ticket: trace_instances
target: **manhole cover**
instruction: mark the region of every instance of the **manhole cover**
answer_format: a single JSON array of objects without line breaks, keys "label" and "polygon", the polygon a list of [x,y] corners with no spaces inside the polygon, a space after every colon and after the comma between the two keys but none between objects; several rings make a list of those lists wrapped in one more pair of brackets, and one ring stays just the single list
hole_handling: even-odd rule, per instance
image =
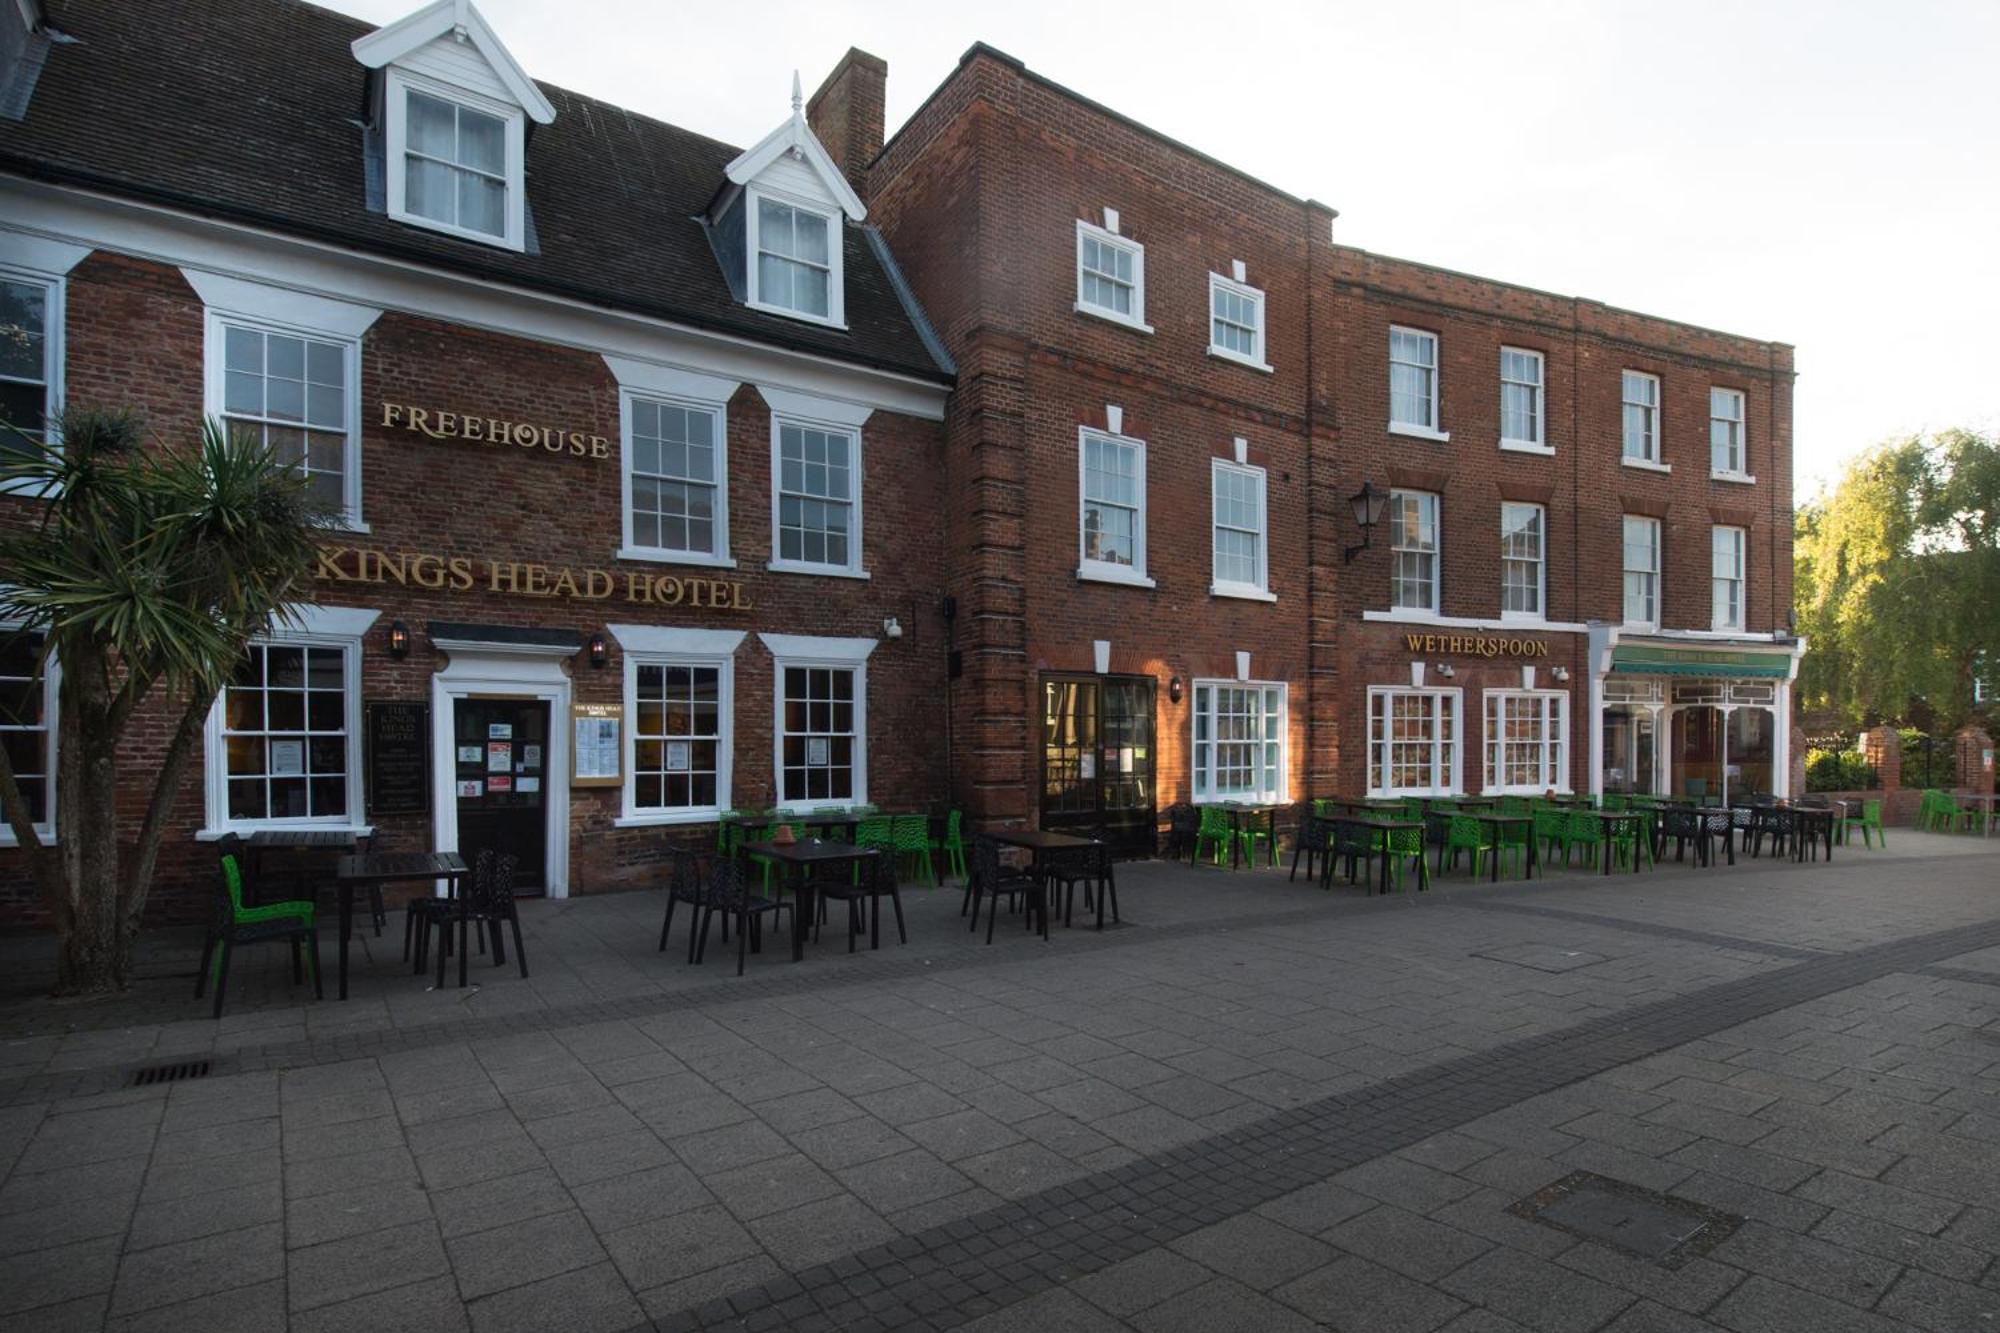
[{"label": "manhole cover", "polygon": [[1698,1203],[1580,1170],[1510,1206],[1507,1211],[1569,1234],[1594,1241],[1668,1269],[1678,1268],[1691,1258],[1707,1252],[1736,1230],[1743,1218]]}]

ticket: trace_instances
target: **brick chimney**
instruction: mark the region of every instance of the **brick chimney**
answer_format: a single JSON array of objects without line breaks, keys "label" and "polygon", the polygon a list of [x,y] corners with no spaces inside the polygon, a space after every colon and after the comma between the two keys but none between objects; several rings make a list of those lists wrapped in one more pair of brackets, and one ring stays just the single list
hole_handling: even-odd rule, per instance
[{"label": "brick chimney", "polygon": [[883,59],[851,47],[808,101],[807,112],[809,126],[857,192],[864,195],[863,186],[866,169],[880,151],[884,143],[887,64]]}]

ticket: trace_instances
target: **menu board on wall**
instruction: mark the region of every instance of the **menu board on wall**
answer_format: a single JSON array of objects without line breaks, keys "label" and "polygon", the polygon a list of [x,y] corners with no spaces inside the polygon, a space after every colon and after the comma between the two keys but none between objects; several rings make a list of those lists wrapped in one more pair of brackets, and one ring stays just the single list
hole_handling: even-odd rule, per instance
[{"label": "menu board on wall", "polygon": [[622,780],[622,705],[598,704],[572,704],[572,786],[617,786]]},{"label": "menu board on wall", "polygon": [[366,704],[366,766],[367,808],[372,815],[427,813],[430,807],[430,716],[428,702],[375,702]]}]

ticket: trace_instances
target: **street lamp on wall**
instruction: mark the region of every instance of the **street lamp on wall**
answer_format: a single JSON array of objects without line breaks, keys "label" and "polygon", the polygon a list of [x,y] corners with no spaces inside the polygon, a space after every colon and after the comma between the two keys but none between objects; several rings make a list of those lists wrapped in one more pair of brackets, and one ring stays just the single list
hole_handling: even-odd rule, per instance
[{"label": "street lamp on wall", "polygon": [[587,645],[587,654],[590,665],[595,669],[601,669],[606,666],[608,659],[608,645],[603,633],[594,633],[590,638]]},{"label": "street lamp on wall", "polygon": [[1351,563],[1357,554],[1369,548],[1373,529],[1381,520],[1389,499],[1388,493],[1374,487],[1371,480],[1364,480],[1362,488],[1349,499],[1356,524],[1360,527],[1363,539],[1360,544],[1344,548],[1344,563]]},{"label": "street lamp on wall", "polygon": [[407,626],[399,620],[391,623],[388,633],[388,651],[391,659],[402,660],[408,656],[410,649],[410,635]]}]

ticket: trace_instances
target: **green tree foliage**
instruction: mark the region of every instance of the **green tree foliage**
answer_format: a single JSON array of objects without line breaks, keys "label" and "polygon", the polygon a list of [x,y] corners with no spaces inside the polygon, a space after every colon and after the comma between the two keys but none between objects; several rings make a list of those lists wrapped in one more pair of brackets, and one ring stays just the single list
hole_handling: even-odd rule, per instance
[{"label": "green tree foliage", "polygon": [[1981,653],[2000,653],[2000,440],[1963,429],[1879,445],[1850,464],[1835,488],[1798,508],[1795,537],[1795,600],[1800,632],[1812,641],[1800,674],[1800,690],[1807,708],[1832,708],[1856,724],[1901,719],[1919,699],[1953,725],[1972,711],[1972,679]]},{"label": "green tree foliage", "polygon": [[[0,807],[22,846],[58,934],[58,994],[97,994],[124,988],[162,834],[214,700],[253,638],[310,590],[317,527],[327,517],[308,496],[304,475],[254,439],[207,422],[197,448],[148,442],[138,418],[128,413],[78,409],[60,423],[58,448],[25,434],[0,454],[0,481],[36,495],[28,522],[0,536],[0,620],[42,637],[43,653],[59,663],[54,846],[38,838],[5,750],[0,750]],[[150,793],[138,827],[120,823],[118,797],[125,776]],[[148,712],[168,725],[164,748],[150,738],[140,755],[126,742]]]}]

